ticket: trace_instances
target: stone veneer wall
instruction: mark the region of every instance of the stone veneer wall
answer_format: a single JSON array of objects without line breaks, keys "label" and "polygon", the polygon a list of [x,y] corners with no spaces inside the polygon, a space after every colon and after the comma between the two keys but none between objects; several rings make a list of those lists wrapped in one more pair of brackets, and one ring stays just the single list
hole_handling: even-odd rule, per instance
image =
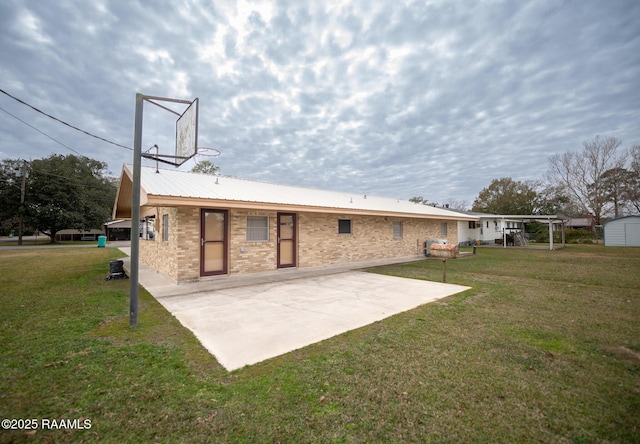
[{"label": "stone veneer wall", "polygon": [[[342,264],[375,259],[420,256],[424,254],[422,250],[425,241],[429,239],[441,239],[441,223],[446,221],[421,219],[315,213],[297,213],[297,232],[298,248],[296,253],[298,266],[302,268],[307,267]],[[200,208],[158,208],[158,230],[153,241],[140,241],[140,257],[142,262],[162,272],[178,282],[198,280],[200,276]],[[228,270],[230,274],[239,274],[277,270],[277,211],[255,211],[232,209],[228,211],[229,221]],[[269,240],[265,242],[247,242],[246,237],[246,216],[269,216]],[[447,238],[450,243],[458,243],[457,223],[450,220],[447,224]],[[352,234],[338,234],[338,219],[352,219]],[[162,214],[169,214],[169,242],[162,242]],[[393,221],[403,221],[403,236],[399,239],[393,239]]]}]

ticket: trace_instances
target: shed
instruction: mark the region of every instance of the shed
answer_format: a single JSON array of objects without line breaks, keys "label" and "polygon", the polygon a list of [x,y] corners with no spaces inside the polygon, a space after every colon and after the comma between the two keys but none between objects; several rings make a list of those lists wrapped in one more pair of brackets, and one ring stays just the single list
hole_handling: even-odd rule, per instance
[{"label": "shed", "polygon": [[603,227],[604,231],[604,246],[619,246],[640,247],[640,215],[631,215],[610,220],[605,223]]},{"label": "shed", "polygon": [[55,236],[56,242],[67,241],[96,241],[100,235],[104,234],[103,230],[95,229],[86,230],[70,229],[64,229],[56,232]]},{"label": "shed", "polygon": [[109,241],[127,241],[131,240],[131,220],[114,220],[104,224],[106,234]]}]

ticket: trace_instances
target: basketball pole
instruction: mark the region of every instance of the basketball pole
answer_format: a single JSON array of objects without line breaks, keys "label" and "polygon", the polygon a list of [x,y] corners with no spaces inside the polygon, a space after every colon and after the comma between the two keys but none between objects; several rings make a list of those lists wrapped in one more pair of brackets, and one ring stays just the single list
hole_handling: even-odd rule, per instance
[{"label": "basketball pole", "polygon": [[[163,109],[179,116],[180,114],[154,101],[156,100],[190,105],[199,100],[197,98],[193,101],[144,95],[137,92],[136,97],[134,140],[132,192],[131,219],[131,241],[130,264],[130,316],[129,327],[136,327],[138,323],[139,256],[140,238],[140,201],[141,179],[142,145],[143,113],[144,102],[147,101]],[[158,161],[169,163],[175,166],[181,165],[173,162],[168,162],[161,159],[161,155],[157,154],[155,158]],[[197,104],[196,107],[196,134],[194,143],[197,145]],[[180,157],[183,161],[187,160],[187,157]],[[171,157],[178,158],[176,155]]]},{"label": "basketball pole", "polygon": [[138,293],[139,271],[139,252],[140,238],[139,234],[140,218],[140,194],[142,146],[142,134],[144,95],[137,92],[136,98],[134,141],[134,150],[133,169],[132,192],[131,223],[131,245],[130,268],[130,316],[129,327],[135,327],[138,323]]}]

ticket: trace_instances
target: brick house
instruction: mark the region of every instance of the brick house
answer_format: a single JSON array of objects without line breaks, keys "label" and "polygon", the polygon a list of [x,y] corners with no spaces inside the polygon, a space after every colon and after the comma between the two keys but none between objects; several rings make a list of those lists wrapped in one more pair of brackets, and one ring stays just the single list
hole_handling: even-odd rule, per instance
[{"label": "brick house", "polygon": [[[179,282],[198,280],[204,276],[263,272],[286,268],[305,268],[390,259],[413,258],[424,254],[424,243],[430,239],[446,239],[450,243],[458,243],[457,221],[478,220],[472,216],[401,200],[279,185],[233,178],[169,170],[141,167],[141,222],[140,261]],[[114,219],[131,218],[132,170],[131,165],[124,165],[113,212]]]},{"label": "brick house", "polygon": [[595,216],[591,213],[587,213],[586,217],[578,218],[570,218],[567,224],[566,223],[567,228],[583,229],[589,232],[594,232],[596,224],[595,223]]}]

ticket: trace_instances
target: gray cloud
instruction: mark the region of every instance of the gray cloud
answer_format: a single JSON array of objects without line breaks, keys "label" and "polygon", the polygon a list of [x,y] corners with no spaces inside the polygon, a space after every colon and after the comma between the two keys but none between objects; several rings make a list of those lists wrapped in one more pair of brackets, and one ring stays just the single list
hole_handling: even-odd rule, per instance
[{"label": "gray cloud", "polygon": [[[50,3],[9,0],[0,5],[1,88],[56,116],[115,142],[132,146],[135,93],[200,100],[199,146],[220,148],[222,156],[212,159],[226,174],[281,183],[408,199],[419,194],[438,203],[450,198],[472,202],[480,190],[499,177],[529,180],[543,177],[550,155],[581,147],[582,141],[600,134],[617,136],[627,145],[640,141],[640,34],[637,26],[640,4],[631,0],[596,1],[376,2],[240,1],[132,2]],[[117,174],[123,162],[132,162],[132,153],[75,132],[36,113],[5,96],[0,96],[1,107],[77,151],[104,161]],[[0,156],[35,158],[70,151],[0,111]],[[144,146],[158,144],[166,152],[173,148],[175,117],[149,104],[145,105]]]}]

